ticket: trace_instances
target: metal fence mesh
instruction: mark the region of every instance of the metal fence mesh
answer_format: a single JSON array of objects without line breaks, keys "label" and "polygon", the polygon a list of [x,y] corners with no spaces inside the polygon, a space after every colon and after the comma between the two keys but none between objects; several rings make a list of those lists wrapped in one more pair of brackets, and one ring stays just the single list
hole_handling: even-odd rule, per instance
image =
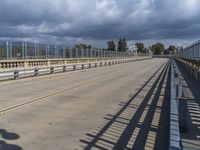
[{"label": "metal fence mesh", "polygon": [[68,58],[83,58],[102,57],[129,57],[134,55],[134,52],[130,52],[113,51],[97,49],[82,49],[72,48],[68,48],[64,46],[56,45],[41,44],[22,42],[17,42],[1,41],[0,44],[0,60],[13,59],[49,59]]}]

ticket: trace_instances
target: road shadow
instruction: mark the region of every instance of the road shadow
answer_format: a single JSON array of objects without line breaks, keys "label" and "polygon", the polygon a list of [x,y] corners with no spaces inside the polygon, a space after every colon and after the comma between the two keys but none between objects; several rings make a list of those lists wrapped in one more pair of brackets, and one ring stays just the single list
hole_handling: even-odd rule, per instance
[{"label": "road shadow", "polygon": [[169,141],[169,98],[170,84],[169,69],[170,67],[168,63],[162,68],[158,71],[137,90],[135,94],[130,94],[131,98],[126,102],[122,102],[119,104],[121,107],[119,111],[114,114],[107,114],[104,118],[104,122],[98,129],[91,133],[86,133],[86,139],[81,140],[81,146],[84,150],[95,149],[110,149],[121,150],[128,149],[126,150],[134,149],[138,150],[149,149],[163,150],[168,149]]},{"label": "road shadow", "polygon": [[12,140],[16,140],[20,138],[20,137],[19,135],[15,133],[9,132],[8,131],[4,129],[0,129],[0,137],[1,135],[0,142],[0,150],[23,150],[20,146],[12,144],[8,144],[6,141]]},{"label": "road shadow", "polygon": [[176,61],[177,65],[179,69],[182,74],[183,78],[182,82],[183,86],[183,95],[187,100],[187,118],[186,116],[187,122],[187,130],[185,133],[181,133],[182,142],[184,147],[188,147],[197,148],[199,149],[200,145],[200,82],[194,79],[191,75],[184,67],[179,61]]}]

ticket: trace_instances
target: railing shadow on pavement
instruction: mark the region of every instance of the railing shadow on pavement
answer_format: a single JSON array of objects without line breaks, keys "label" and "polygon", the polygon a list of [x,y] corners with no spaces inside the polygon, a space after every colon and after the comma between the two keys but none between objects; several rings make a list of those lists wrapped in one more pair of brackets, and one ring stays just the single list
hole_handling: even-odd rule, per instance
[{"label": "railing shadow on pavement", "polygon": [[[179,61],[177,61],[177,65],[179,68],[180,72],[181,72],[184,79],[183,84],[183,88],[185,89],[183,93],[184,97],[186,97],[187,101],[187,107],[188,107],[186,111],[188,112],[187,119],[187,129],[186,133],[182,133],[181,135],[182,137],[182,141],[188,145],[192,145],[195,147],[200,147],[200,87],[200,82],[196,81],[183,66]],[[199,142],[195,142],[198,141],[199,141]]]},{"label": "railing shadow on pavement", "polygon": [[1,135],[0,142],[0,150],[23,150],[20,146],[12,144],[8,144],[6,141],[16,140],[20,138],[20,137],[19,135],[15,133],[9,132],[8,131],[4,129],[0,129],[0,137]]},{"label": "railing shadow on pavement", "polygon": [[[104,149],[142,149],[146,148],[155,149],[161,149],[163,150],[168,149],[169,139],[169,87],[169,75],[167,78],[166,74],[168,73],[169,65],[165,65],[162,70],[160,74],[155,78],[155,76],[158,71],[138,89],[134,95],[130,94],[129,97],[132,96],[127,102],[120,102],[121,109],[113,115],[108,113],[104,118],[105,122],[94,132],[86,134],[87,139],[81,139],[80,142],[82,143],[81,146],[84,150],[88,150],[93,148]],[[161,90],[165,89],[163,100],[161,106],[157,106],[160,101]],[[157,119],[157,125],[153,123],[156,116],[155,115],[157,110],[160,114]],[[145,89],[147,85],[149,89],[143,97],[140,95]],[[142,102],[139,104],[131,104],[136,100]],[[154,77],[155,82],[151,82]],[[165,88],[162,86],[166,84]],[[167,80],[167,82],[164,81]],[[151,86],[148,85],[151,84]]]}]

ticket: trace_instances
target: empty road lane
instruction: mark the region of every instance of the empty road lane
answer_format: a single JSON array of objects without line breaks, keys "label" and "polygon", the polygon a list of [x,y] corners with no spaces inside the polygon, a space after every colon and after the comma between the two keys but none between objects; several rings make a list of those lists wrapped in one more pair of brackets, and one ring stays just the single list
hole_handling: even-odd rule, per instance
[{"label": "empty road lane", "polygon": [[167,59],[150,59],[148,60],[137,61],[129,63],[77,71],[33,78],[22,79],[14,81],[0,82],[0,89],[1,93],[0,100],[0,144],[2,149],[23,150],[58,150],[91,149],[157,149],[167,149],[168,141],[168,116],[169,112],[168,107],[168,79],[169,65]]}]

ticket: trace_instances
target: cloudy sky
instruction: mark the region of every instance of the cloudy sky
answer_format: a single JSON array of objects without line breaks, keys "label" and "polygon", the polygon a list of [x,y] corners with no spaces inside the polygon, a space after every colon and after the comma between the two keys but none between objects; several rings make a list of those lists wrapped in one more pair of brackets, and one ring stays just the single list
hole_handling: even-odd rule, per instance
[{"label": "cloudy sky", "polygon": [[200,39],[200,0],[0,0],[0,40],[10,40],[8,39],[16,40],[31,41],[45,43],[65,44],[71,46],[76,43],[85,42],[92,44],[95,47],[106,47],[106,41],[111,39],[116,40],[121,37],[125,37],[130,45],[137,41],[143,41],[147,45],[157,41],[163,42],[166,44],[187,45],[199,39]]}]

